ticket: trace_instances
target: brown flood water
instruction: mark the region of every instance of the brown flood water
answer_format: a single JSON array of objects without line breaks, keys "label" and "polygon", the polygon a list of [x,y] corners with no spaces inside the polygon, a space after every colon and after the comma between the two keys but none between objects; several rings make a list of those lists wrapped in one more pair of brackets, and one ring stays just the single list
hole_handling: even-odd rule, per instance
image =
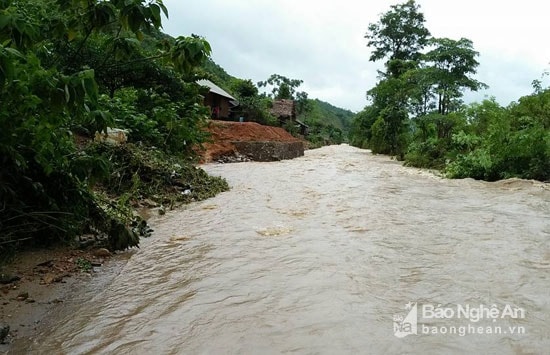
[{"label": "brown flood water", "polygon": [[[144,241],[141,249],[131,256],[119,274],[101,288],[88,291],[67,305],[35,339],[18,342],[12,351],[49,354],[274,354],[285,353],[308,354],[432,354],[475,353],[498,354],[544,354],[550,350],[550,193],[548,184],[519,180],[490,183],[469,180],[445,180],[419,169],[407,168],[383,156],[373,156],[369,152],[342,145],[308,151],[304,158],[274,163],[245,163],[204,166],[210,173],[223,176],[230,182],[233,190],[154,220],[155,236]],[[492,307],[503,313],[508,305],[525,313],[491,319],[486,311],[478,322],[463,317],[427,318],[420,310],[431,305],[445,309]],[[405,304],[418,303],[418,332],[402,338],[394,336],[394,315],[406,316]],[[473,334],[472,327],[482,327],[497,334]],[[466,329],[467,334],[449,334],[452,330]],[[438,330],[439,334],[426,334],[425,327]]]}]

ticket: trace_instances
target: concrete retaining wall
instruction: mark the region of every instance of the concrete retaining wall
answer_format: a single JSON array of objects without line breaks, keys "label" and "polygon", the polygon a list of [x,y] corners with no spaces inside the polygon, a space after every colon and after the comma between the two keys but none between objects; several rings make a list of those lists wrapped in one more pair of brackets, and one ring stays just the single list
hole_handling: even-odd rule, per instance
[{"label": "concrete retaining wall", "polygon": [[237,152],[248,157],[254,161],[276,161],[286,159],[292,159],[304,155],[304,146],[302,142],[294,142],[254,141],[243,142],[237,141],[231,142],[236,147]]}]

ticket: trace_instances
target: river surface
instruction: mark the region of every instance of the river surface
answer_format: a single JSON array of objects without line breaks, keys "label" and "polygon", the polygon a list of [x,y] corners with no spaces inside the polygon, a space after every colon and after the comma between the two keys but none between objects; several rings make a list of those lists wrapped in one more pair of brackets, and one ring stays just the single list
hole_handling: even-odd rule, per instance
[{"label": "river surface", "polygon": [[[153,220],[155,232],[110,281],[66,303],[50,326],[32,340],[18,347],[32,353],[57,354],[97,353],[102,354],[443,354],[466,353],[505,354],[548,354],[550,350],[550,189],[547,184],[521,180],[510,180],[493,183],[442,179],[426,171],[406,167],[384,156],[373,156],[369,152],[342,145],[307,151],[304,158],[272,163],[257,162],[204,166],[209,173],[227,178],[232,190]],[[465,313],[468,306],[482,314]],[[411,325],[418,320],[415,335]]]}]

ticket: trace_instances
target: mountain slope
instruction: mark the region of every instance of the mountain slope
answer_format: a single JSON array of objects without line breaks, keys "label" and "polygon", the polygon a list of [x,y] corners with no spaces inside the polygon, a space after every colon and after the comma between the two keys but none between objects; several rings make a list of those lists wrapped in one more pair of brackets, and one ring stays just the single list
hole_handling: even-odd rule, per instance
[{"label": "mountain slope", "polygon": [[307,123],[320,123],[333,126],[342,130],[346,134],[348,133],[355,114],[351,111],[337,107],[327,102],[317,99],[311,100],[312,107],[312,111],[300,117],[302,119]]}]

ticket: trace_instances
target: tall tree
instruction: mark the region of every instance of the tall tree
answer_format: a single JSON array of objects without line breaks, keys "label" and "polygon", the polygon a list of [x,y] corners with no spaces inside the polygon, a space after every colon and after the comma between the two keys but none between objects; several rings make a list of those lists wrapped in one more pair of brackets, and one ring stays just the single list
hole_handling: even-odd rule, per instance
[{"label": "tall tree", "polygon": [[447,38],[437,38],[430,41],[434,48],[427,53],[424,58],[429,66],[429,73],[435,87],[435,92],[438,98],[437,106],[439,114],[445,115],[457,109],[460,103],[458,100],[463,96],[463,90],[468,89],[475,91],[487,87],[485,84],[474,79],[469,76],[476,73],[476,69],[479,63],[475,58],[480,54],[474,50],[472,41],[468,39],[462,38],[458,41]]},{"label": "tall tree", "polygon": [[232,90],[238,98],[243,98],[254,97],[258,95],[258,89],[250,79],[245,80],[241,79],[235,79],[231,82]]},{"label": "tall tree", "polygon": [[[408,103],[410,87],[403,78],[388,77],[382,80],[372,89],[368,91],[367,95],[371,98],[374,111],[378,111],[378,117],[371,130],[371,136],[373,145],[371,147],[375,153],[381,153],[402,156],[406,149],[405,138],[407,132],[408,108],[407,103]],[[376,130],[374,126],[376,123]]]},{"label": "tall tree", "polygon": [[410,0],[405,3],[391,6],[389,11],[383,14],[378,22],[370,24],[365,36],[368,40],[367,46],[373,49],[369,61],[386,60],[386,72],[381,74],[381,79],[375,88],[371,89],[367,94],[371,98],[376,109],[380,114],[371,133],[372,142],[377,142],[373,150],[379,152],[402,156],[406,147],[404,136],[406,136],[408,115],[408,104],[411,96],[409,83],[405,78],[405,74],[418,68],[418,63],[422,56],[421,50],[428,44],[430,33],[424,26],[425,18],[419,7],[414,0]]},{"label": "tall tree", "polygon": [[259,95],[258,89],[250,79],[245,80],[241,79],[233,78],[231,82],[231,89],[239,103],[237,110],[238,114],[245,118],[248,121],[257,122],[261,124],[273,124],[273,123],[269,114],[269,107],[270,99]]},{"label": "tall tree", "polygon": [[367,46],[374,49],[370,57],[370,61],[377,61],[386,58],[390,61],[393,60],[417,60],[420,56],[420,51],[427,45],[430,33],[424,26],[425,19],[423,13],[420,12],[420,6],[413,0],[409,0],[408,2],[391,6],[389,11],[383,14],[378,22],[369,25],[365,38],[369,40]]}]

